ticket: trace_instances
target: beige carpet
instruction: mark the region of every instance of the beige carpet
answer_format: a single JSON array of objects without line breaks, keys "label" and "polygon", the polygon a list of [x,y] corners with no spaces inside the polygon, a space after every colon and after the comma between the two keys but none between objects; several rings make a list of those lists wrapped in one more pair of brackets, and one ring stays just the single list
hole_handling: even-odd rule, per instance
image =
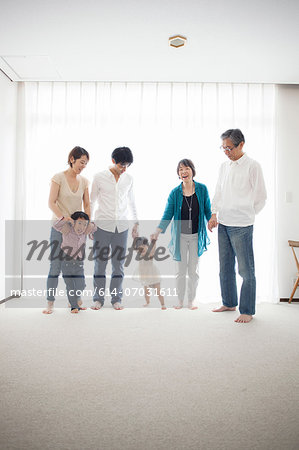
[{"label": "beige carpet", "polygon": [[259,305],[255,319],[249,324],[234,324],[236,312],[217,314],[209,312],[213,305],[202,305],[198,311],[130,308],[118,312],[108,308],[96,312],[89,310],[74,317],[65,309],[59,309],[51,316],[43,316],[40,309],[16,309],[6,308],[0,310],[1,390],[0,450],[68,449],[139,450],[155,449],[252,450],[294,450],[299,448],[299,304]]}]

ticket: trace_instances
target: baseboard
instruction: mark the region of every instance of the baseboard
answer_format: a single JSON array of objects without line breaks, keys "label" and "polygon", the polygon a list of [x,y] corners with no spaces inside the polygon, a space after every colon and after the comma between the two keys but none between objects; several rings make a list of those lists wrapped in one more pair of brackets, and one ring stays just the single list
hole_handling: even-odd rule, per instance
[{"label": "baseboard", "polygon": [[[288,302],[289,300],[289,298],[280,298],[280,302]],[[293,297],[292,302],[299,302],[299,298],[294,298]]]}]

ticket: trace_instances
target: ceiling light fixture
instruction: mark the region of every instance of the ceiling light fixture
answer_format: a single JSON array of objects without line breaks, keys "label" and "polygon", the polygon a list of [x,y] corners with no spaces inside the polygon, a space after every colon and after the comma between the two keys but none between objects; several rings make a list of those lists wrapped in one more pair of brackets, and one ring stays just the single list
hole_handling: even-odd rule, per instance
[{"label": "ceiling light fixture", "polygon": [[169,45],[173,47],[178,48],[184,46],[186,44],[187,38],[180,35],[176,35],[176,36],[169,37]]}]

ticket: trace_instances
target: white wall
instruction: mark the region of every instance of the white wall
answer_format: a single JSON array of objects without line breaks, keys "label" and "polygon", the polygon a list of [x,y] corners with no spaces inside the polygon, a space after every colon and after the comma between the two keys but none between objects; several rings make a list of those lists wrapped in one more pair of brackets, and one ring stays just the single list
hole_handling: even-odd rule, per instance
[{"label": "white wall", "polygon": [[15,209],[15,205],[14,201],[15,195],[15,163],[16,141],[17,107],[17,96],[18,88],[17,83],[13,83],[0,71],[0,156],[1,160],[0,165],[0,187],[2,195],[1,203],[0,226],[0,300],[4,298],[5,294],[5,281],[4,277],[5,273],[5,219],[14,219]]},{"label": "white wall", "polygon": [[[278,256],[278,270],[279,292],[280,298],[288,298],[291,293],[293,285],[293,279],[296,275],[296,271],[295,262],[292,254],[291,249],[288,245],[288,240],[295,240],[299,241],[299,85],[278,85],[276,95],[276,134],[277,156],[277,234]],[[299,288],[294,296],[299,298]],[[287,202],[286,195],[291,196]]]}]

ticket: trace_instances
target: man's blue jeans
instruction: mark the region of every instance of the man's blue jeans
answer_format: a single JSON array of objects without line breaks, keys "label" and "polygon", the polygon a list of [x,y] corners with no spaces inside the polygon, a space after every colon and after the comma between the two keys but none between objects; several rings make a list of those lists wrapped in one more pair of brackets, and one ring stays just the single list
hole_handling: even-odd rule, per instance
[{"label": "man's blue jeans", "polygon": [[95,262],[94,269],[94,289],[95,291],[93,299],[95,301],[99,301],[103,306],[105,298],[106,276],[106,267],[108,262],[111,258],[112,268],[112,272],[110,286],[111,302],[112,304],[121,302],[123,294],[122,289],[124,274],[123,268],[125,260],[125,255],[127,246],[128,230],[121,232],[111,232],[98,228],[94,234],[93,257]]},{"label": "man's blue jeans", "polygon": [[224,306],[231,307],[237,307],[238,301],[235,266],[235,260],[237,257],[238,267],[238,273],[243,279],[240,295],[240,300],[239,309],[241,314],[255,315],[256,289],[256,283],[254,262],[253,245],[252,241],[253,235],[253,225],[245,227],[241,227],[225,226],[219,223],[218,232],[219,260],[220,264],[220,280],[222,300]]}]

